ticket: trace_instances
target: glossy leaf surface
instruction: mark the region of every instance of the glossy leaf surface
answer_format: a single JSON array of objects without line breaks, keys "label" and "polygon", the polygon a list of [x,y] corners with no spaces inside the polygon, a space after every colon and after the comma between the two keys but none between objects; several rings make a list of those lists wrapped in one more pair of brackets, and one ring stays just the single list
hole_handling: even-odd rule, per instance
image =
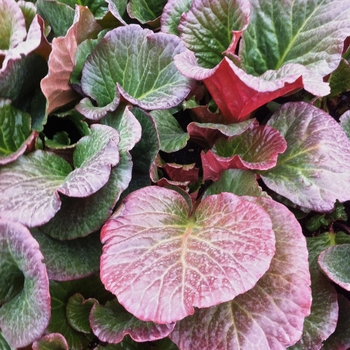
[{"label": "glossy leaf surface", "polygon": [[[99,107],[110,105],[110,112],[116,109],[120,93],[130,103],[145,109],[165,109],[173,107],[182,101],[190,91],[191,82],[179,73],[173,62],[173,57],[177,54],[186,50],[180,39],[174,36],[162,33],[154,33],[137,25],[130,25],[126,27],[119,27],[107,33],[103,40],[97,46],[87,61],[83,70],[81,83],[85,93],[97,101]],[[91,117],[83,110],[78,106],[79,110],[86,116]],[[105,70],[109,70],[109,75],[104,74]],[[86,100],[82,100],[86,107]]]},{"label": "glossy leaf surface", "polygon": [[189,10],[190,6],[191,6],[192,0],[168,0],[165,6],[164,6],[161,18],[161,30],[166,33],[178,35],[179,36],[178,26],[180,22],[181,15]]},{"label": "glossy leaf surface", "polygon": [[182,39],[190,50],[195,53],[199,66],[206,68],[212,68],[219,64],[223,57],[224,52],[229,49],[230,44],[235,47],[242,32],[248,25],[250,9],[249,1],[245,0],[217,0],[213,1],[205,0],[193,0],[189,11],[182,15],[178,29]]},{"label": "glossy leaf surface", "polygon": [[249,74],[259,75],[270,69],[278,69],[287,63],[297,63],[303,65],[317,75],[325,76],[333,71],[339,64],[343,47],[343,42],[350,33],[350,25],[349,20],[350,12],[350,1],[341,2],[332,0],[300,1],[287,0],[282,2],[277,0],[251,0],[251,13],[249,26],[243,34],[243,47],[240,53],[244,67]]},{"label": "glossy leaf surface", "polygon": [[187,202],[181,195],[174,191],[152,186],[134,192],[125,198],[117,211],[102,229],[101,238],[104,245],[101,260],[101,279],[107,289],[116,295],[120,303],[130,312],[140,319],[160,323],[170,323],[193,313],[193,307],[206,307],[229,300],[253,287],[268,268],[274,252],[274,235],[269,217],[261,207],[228,193],[208,197],[200,204],[192,215]]},{"label": "glossy leaf surface", "polygon": [[67,342],[63,336],[61,334],[57,333],[52,333],[47,335],[46,335],[41,338],[33,343],[33,350],[68,350],[68,346]]}]

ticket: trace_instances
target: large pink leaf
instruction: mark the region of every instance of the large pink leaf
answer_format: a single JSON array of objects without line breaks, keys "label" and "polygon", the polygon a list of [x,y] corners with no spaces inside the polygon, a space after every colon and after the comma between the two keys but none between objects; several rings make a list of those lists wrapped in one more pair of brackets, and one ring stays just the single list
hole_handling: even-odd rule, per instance
[{"label": "large pink leaf", "polygon": [[304,318],[309,314],[311,302],[310,277],[308,265],[308,255],[305,240],[300,227],[293,214],[282,205],[267,198],[257,198],[249,197],[251,201],[260,205],[267,211],[271,218],[276,238],[276,253],[273,258],[269,269],[257,283],[255,287],[245,293],[226,303],[205,309],[196,310],[195,314],[177,323],[170,337],[182,350],[200,349],[205,350],[285,350],[287,346],[294,344],[301,336]]},{"label": "large pink leaf", "polygon": [[186,51],[174,57],[175,63],[178,68],[185,76],[199,80],[203,80],[215,101],[225,118],[226,123],[232,123],[241,121],[249,118],[249,114],[259,107],[276,98],[301,88],[303,88],[315,95],[322,96],[326,95],[330,92],[328,84],[324,83],[321,76],[314,75],[306,68],[299,64],[287,64],[275,71],[271,69],[258,77],[248,74],[243,70],[238,67],[226,56],[218,65],[211,69],[202,68],[198,64],[194,53]]},{"label": "large pink leaf", "polygon": [[252,288],[269,267],[274,251],[274,237],[269,216],[261,207],[231,193],[225,193],[206,197],[193,213],[186,200],[178,193],[173,190],[152,186],[135,191],[125,198],[117,211],[102,229],[101,238],[104,245],[101,260],[101,279],[107,289],[116,295],[120,303],[130,312],[141,320],[168,323],[179,320],[194,312],[194,307],[207,307],[227,301]]},{"label": "large pink leaf", "polygon": [[70,77],[74,67],[76,54],[78,45],[83,41],[99,32],[102,28],[96,21],[93,15],[87,7],[77,5],[76,9],[75,22],[64,37],[54,38],[52,44],[52,52],[49,61],[49,73],[41,82],[41,88],[48,102],[47,109],[48,114],[60,107],[65,105],[79,98],[79,95],[73,90],[69,84]]},{"label": "large pink leaf", "polygon": [[0,270],[2,286],[10,290],[14,287],[10,282],[13,282],[13,276],[20,277],[18,273],[22,274],[22,289],[11,299],[1,306],[0,311],[0,327],[4,336],[10,345],[14,347],[22,347],[28,345],[42,336],[49,322],[51,313],[49,287],[49,281],[45,266],[42,261],[43,257],[39,249],[39,245],[26,227],[18,223],[0,219]]},{"label": "large pink leaf", "polygon": [[232,137],[228,139],[219,139],[214,146],[214,148],[206,153],[202,152],[201,156],[203,168],[203,176],[204,180],[210,179],[216,181],[221,175],[224,170],[235,168],[235,169],[252,170],[264,170],[272,168],[276,165],[278,154],[283,153],[286,149],[287,145],[285,140],[277,130],[268,126],[261,126],[256,123],[249,125],[249,128],[240,135]]}]

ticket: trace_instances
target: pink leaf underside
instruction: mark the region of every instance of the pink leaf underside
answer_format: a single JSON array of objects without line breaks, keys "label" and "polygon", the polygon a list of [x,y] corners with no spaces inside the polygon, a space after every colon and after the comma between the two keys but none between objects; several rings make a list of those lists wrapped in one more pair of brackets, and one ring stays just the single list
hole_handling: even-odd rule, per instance
[{"label": "pink leaf underside", "polygon": [[[246,132],[246,136],[243,142],[246,142],[246,150],[243,158],[237,154],[230,157],[222,157],[210,150],[206,153],[202,152],[201,155],[203,170],[203,176],[204,180],[211,180],[215,181],[219,179],[223,171],[229,169],[258,170],[266,170],[272,168],[276,165],[278,154],[283,153],[287,147],[286,141],[276,129],[258,125],[254,122]],[[259,143],[259,149],[252,148],[257,144],[257,140]]]},{"label": "pink leaf underside", "polygon": [[[49,323],[51,312],[50,304],[49,283],[48,277],[45,265],[42,263],[43,257],[39,249],[39,245],[27,228],[19,223],[0,219],[0,254],[2,249],[9,249],[15,257],[14,260],[18,267],[22,272],[27,283],[25,281],[22,292],[6,303],[0,309],[0,327],[9,344],[14,347],[22,347],[27,345],[39,338],[43,334]],[[18,309],[18,315],[12,314]]]},{"label": "pink leaf underside", "polygon": [[316,95],[321,96],[327,95],[330,91],[328,84],[323,83],[322,77],[312,74],[308,69],[301,65],[297,64],[287,64],[276,71],[271,70],[258,77],[248,74],[234,64],[229,58],[225,57],[217,66],[212,69],[203,68],[199,66],[193,52],[186,51],[174,57],[175,64],[182,74],[187,77],[199,80],[203,80],[208,89],[224,116],[227,123],[232,123],[242,121],[249,118],[249,114],[259,107],[276,98],[296,90],[304,87],[308,91]]},{"label": "pink leaf underside", "polygon": [[16,152],[9,154],[11,155],[3,156],[5,157],[0,156],[0,165],[4,165],[12,162],[19,158],[22,154],[32,147],[38,135],[38,131],[33,131],[20,147]]},{"label": "pink leaf underside", "polygon": [[116,295],[119,301],[125,308],[139,319],[164,324],[179,320],[193,313],[195,307],[203,308],[229,300],[253,287],[268,268],[275,250],[270,218],[262,208],[230,193],[225,193],[207,197],[197,208],[193,216],[189,218],[191,212],[185,199],[178,193],[173,190],[152,186],[135,191],[125,198],[118,210],[104,226],[101,235],[104,246],[101,261],[101,279],[107,289]]},{"label": "pink leaf underside", "polygon": [[96,21],[93,15],[87,7],[81,6],[76,6],[76,13],[74,23],[69,29],[65,37],[54,38],[52,44],[52,52],[49,59],[49,73],[41,82],[41,88],[45,96],[48,101],[47,112],[49,114],[60,107],[65,105],[79,98],[79,95],[73,90],[69,84],[71,74],[75,64],[75,58],[77,50],[77,46],[91,35],[101,30],[101,26]]},{"label": "pink leaf underside", "polygon": [[182,350],[200,349],[205,350],[285,350],[287,346],[293,345],[300,337],[302,332],[304,319],[310,312],[311,300],[310,279],[307,250],[304,237],[299,224],[292,213],[282,205],[268,198],[256,198],[250,197],[250,200],[262,206],[271,217],[276,238],[276,253],[272,260],[269,270],[265,274],[257,283],[255,287],[245,293],[226,303],[200,310],[196,310],[195,314],[177,323],[170,337],[178,346]]},{"label": "pink leaf underside", "polygon": [[[191,138],[201,142],[204,142],[208,144],[210,149],[213,146],[218,136],[223,135],[229,137],[241,134],[242,133],[247,130],[252,123],[256,122],[255,119],[250,119],[240,123],[238,123],[227,125],[212,123],[202,123],[192,122],[187,126],[187,130]],[[217,123],[220,121],[216,121]]]},{"label": "pink leaf underside", "polygon": [[0,70],[0,74],[5,71],[10,61],[20,60],[23,56],[27,56],[29,54],[34,51],[38,54],[47,59],[51,50],[51,46],[44,35],[44,20],[38,15],[36,15],[33,20],[29,28],[27,36],[25,41],[20,42],[16,47],[8,51],[5,57],[4,61]]},{"label": "pink leaf underside", "polygon": [[164,171],[165,170],[169,177],[172,181],[187,182],[194,182],[198,181],[198,175],[199,169],[195,167],[195,164],[188,164],[184,165],[171,163],[166,163],[163,167]]}]

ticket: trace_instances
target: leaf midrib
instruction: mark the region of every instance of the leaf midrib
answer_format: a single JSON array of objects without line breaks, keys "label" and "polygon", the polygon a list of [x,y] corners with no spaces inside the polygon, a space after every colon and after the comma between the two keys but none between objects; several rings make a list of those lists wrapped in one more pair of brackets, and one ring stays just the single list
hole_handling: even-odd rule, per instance
[{"label": "leaf midrib", "polygon": [[[300,35],[300,34],[306,25],[312,17],[316,11],[320,8],[321,4],[323,4],[323,0],[322,3],[316,6],[312,12],[307,18],[292,39],[289,43],[284,53],[277,63],[276,66],[276,70],[280,68],[285,63],[284,61],[296,41]],[[293,24],[293,18],[291,18],[292,22]]]}]

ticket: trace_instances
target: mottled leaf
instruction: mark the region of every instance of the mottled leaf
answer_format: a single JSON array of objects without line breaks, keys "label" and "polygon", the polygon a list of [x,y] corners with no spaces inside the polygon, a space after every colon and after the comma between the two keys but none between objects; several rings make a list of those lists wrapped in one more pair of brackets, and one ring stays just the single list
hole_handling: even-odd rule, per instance
[{"label": "mottled leaf", "polygon": [[189,140],[189,136],[187,132],[183,131],[179,124],[173,115],[167,110],[157,110],[149,112],[156,124],[160,140],[160,150],[165,152],[170,153],[177,151],[185,147],[188,140]]},{"label": "mottled leaf", "polygon": [[287,150],[279,156],[277,166],[265,172],[261,172],[261,176],[265,184],[271,189],[290,200],[297,205],[317,211],[324,211],[331,210],[337,198],[341,202],[350,200],[350,142],[337,122],[325,112],[309,104],[302,102],[298,103],[287,103],[277,110],[267,124],[278,130],[287,141]]},{"label": "mottled leaf", "polygon": [[42,261],[43,257],[39,249],[39,245],[31,235],[28,229],[20,224],[5,220],[0,220],[0,253],[2,257],[0,264],[2,283],[11,283],[6,287],[11,289],[13,279],[12,274],[13,272],[18,280],[20,270],[23,277],[22,283],[22,290],[0,307],[0,327],[4,337],[11,346],[16,347],[23,347],[28,345],[42,336],[50,320],[50,304],[49,283],[46,268]]},{"label": "mottled leaf", "polygon": [[305,316],[309,314],[311,302],[310,278],[307,257],[308,257],[305,240],[300,227],[293,214],[282,205],[270,199],[262,198],[244,197],[262,206],[270,216],[276,237],[276,252],[271,262],[270,268],[252,289],[236,297],[232,301],[208,308],[196,310],[195,314],[177,322],[174,330],[169,336],[178,346],[182,350],[202,349],[207,350],[272,350],[284,350],[288,345],[292,345],[300,338]]},{"label": "mottled leaf", "polygon": [[61,203],[57,190],[64,181],[67,176],[72,170],[69,164],[61,158],[51,153],[38,150],[30,154],[21,156],[17,161],[0,168],[0,217],[20,222],[29,227],[33,227],[38,226],[50,220],[60,208]]},{"label": "mottled leaf", "polygon": [[130,335],[131,338],[138,342],[152,341],[166,337],[173,329],[176,323],[168,324],[157,324],[153,322],[147,322],[141,321],[131,314],[129,313],[115,299],[107,303],[104,307],[97,303],[93,306],[90,317],[91,327],[94,333],[100,340],[111,343],[120,343],[123,339],[125,335]]},{"label": "mottled leaf", "polygon": [[181,18],[178,30],[182,39],[186,45],[195,55],[198,61],[199,66],[206,68],[212,68],[219,64],[224,56],[225,51],[231,51],[230,45],[235,47],[242,33],[246,28],[248,24],[250,11],[250,5],[248,0],[217,0],[213,1],[207,0],[193,0],[189,11],[183,14]]},{"label": "mottled leaf", "polygon": [[343,42],[350,33],[350,1],[325,0],[303,1],[286,0],[282,2],[278,0],[251,0],[251,12],[249,26],[243,34],[243,44],[240,54],[244,66],[249,74],[259,75],[270,69],[278,69],[287,63],[297,63],[303,65],[315,74],[323,77],[332,72],[339,64],[343,48]]},{"label": "mottled leaf", "polygon": [[342,244],[333,246],[324,251],[320,254],[318,259],[318,263],[324,273],[334,282],[339,285],[346,290],[350,291],[350,277],[349,262],[350,244]]},{"label": "mottled leaf", "polygon": [[81,6],[77,6],[73,25],[69,29],[67,33],[64,37],[54,38],[52,44],[52,50],[49,61],[49,73],[41,82],[41,88],[47,100],[47,115],[55,110],[79,98],[79,94],[69,85],[70,77],[74,67],[77,48],[79,44],[88,38],[94,37],[102,28],[96,21],[93,15],[88,8]]},{"label": "mottled leaf", "polygon": [[59,187],[59,192],[71,197],[86,197],[96,192],[106,184],[110,176],[111,168],[119,163],[119,153],[118,149],[119,135],[117,131],[110,127],[103,125],[95,124],[91,126],[91,134],[83,137],[77,143],[73,156],[73,160],[75,168],[66,178],[63,184]]},{"label": "mottled leaf", "polygon": [[10,100],[2,99],[0,97],[0,164],[3,165],[15,160],[25,152],[31,145],[38,133],[31,131],[31,122],[30,115],[12,106]]},{"label": "mottled leaf", "polygon": [[195,307],[206,307],[229,300],[253,287],[268,268],[274,252],[274,237],[269,217],[261,207],[229,193],[225,193],[208,197],[200,203],[195,212],[191,216],[191,209],[185,199],[175,191],[153,186],[149,186],[131,193],[123,201],[113,216],[102,228],[101,239],[104,244],[101,260],[101,279],[107,289],[116,295],[120,303],[140,320],[162,323],[170,323],[193,313]]},{"label": "mottled leaf", "polygon": [[[93,119],[99,119],[107,113],[105,106],[111,106],[110,111],[115,110],[119,101],[119,94],[133,104],[145,109],[167,109],[175,106],[183,100],[189,92],[191,87],[191,82],[177,71],[173,61],[175,55],[186,50],[184,44],[175,36],[163,33],[154,33],[137,25],[128,25],[130,26],[119,27],[108,32],[89,57],[83,69],[81,82],[84,93],[96,101],[98,108],[95,115],[86,108],[89,104],[85,99],[82,105],[78,104],[77,109],[86,116]],[[105,74],[106,69],[110,74]]]},{"label": "mottled leaf", "polygon": [[76,198],[61,196],[62,205],[60,209],[54,217],[46,224],[40,228],[44,232],[54,238],[59,240],[74,239],[79,237],[83,237],[98,230],[110,216],[114,207],[120,196],[128,186],[131,179],[132,165],[131,156],[127,153],[121,153],[118,165],[112,168],[110,177],[107,183],[97,192],[85,198]]},{"label": "mottled leaf", "polygon": [[163,9],[161,17],[161,31],[167,33],[172,34],[179,35],[178,26],[180,22],[181,15],[189,10],[192,2],[192,0],[168,0],[166,4]]},{"label": "mottled leaf", "polygon": [[102,246],[99,239],[99,234],[95,233],[83,238],[61,241],[53,239],[38,230],[33,230],[32,233],[33,237],[37,240],[40,246],[40,250],[44,256],[48,275],[51,280],[65,281],[82,278],[91,275],[99,270],[100,258],[102,251]]}]

